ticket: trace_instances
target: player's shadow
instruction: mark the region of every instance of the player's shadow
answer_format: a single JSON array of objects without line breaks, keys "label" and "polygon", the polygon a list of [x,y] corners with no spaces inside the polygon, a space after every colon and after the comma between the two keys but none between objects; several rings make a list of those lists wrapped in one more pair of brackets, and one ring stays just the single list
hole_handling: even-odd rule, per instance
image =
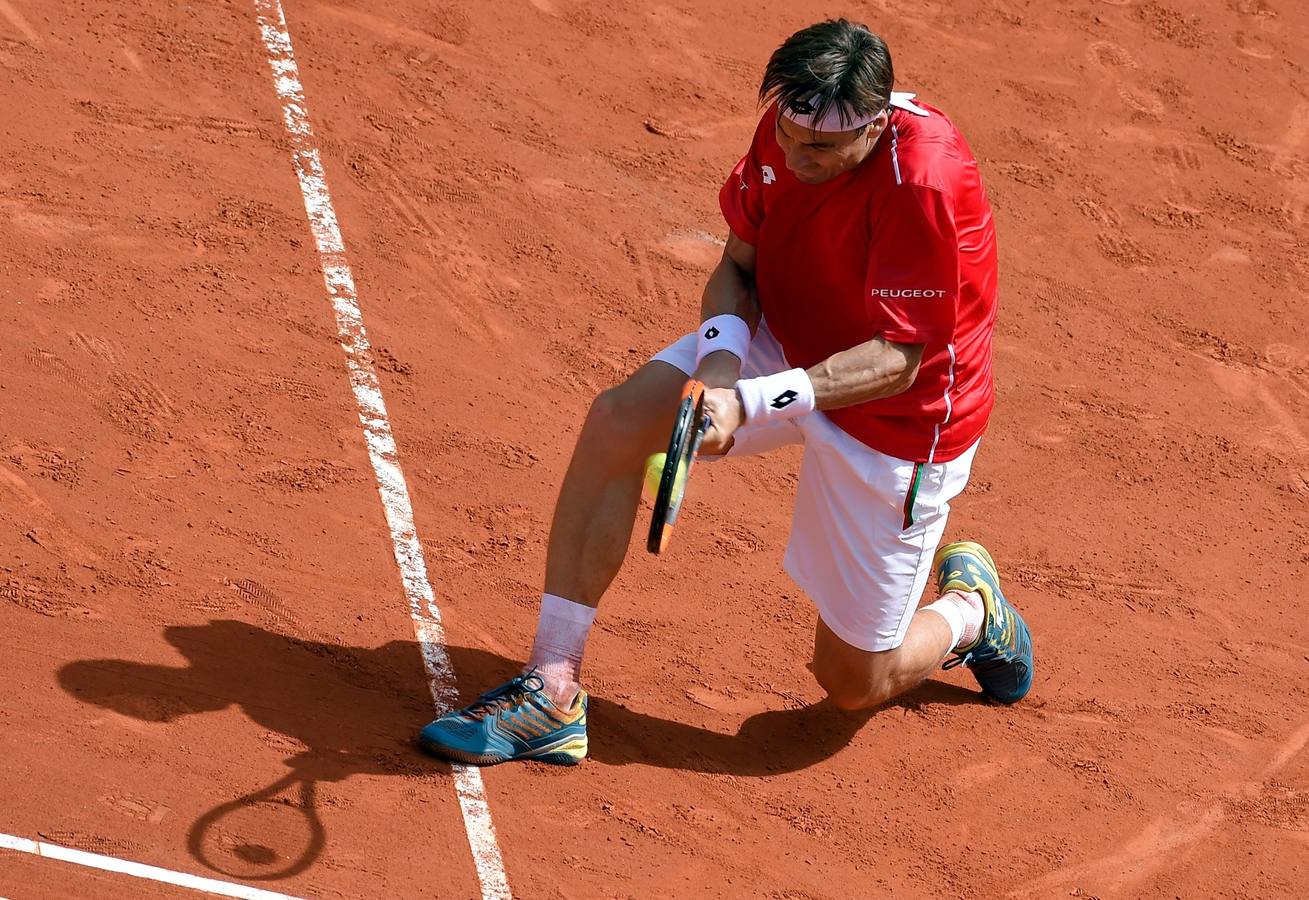
[{"label": "player's shadow", "polygon": [[[163,635],[185,660],[183,665],[152,664],[120,659],[81,660],[64,666],[58,675],[63,688],[78,699],[142,721],[162,723],[237,706],[258,726],[260,738],[274,753],[282,754],[287,768],[279,779],[252,793],[221,803],[197,819],[189,832],[189,850],[203,865],[239,880],[277,879],[301,873],[318,858],[327,838],[318,814],[317,785],[358,774],[428,776],[444,769],[411,746],[415,726],[431,715],[432,705],[415,642],[397,640],[376,648],[355,648],[292,637],[240,621],[216,620],[204,625],[167,627]],[[215,729],[212,741],[220,744],[223,733]],[[263,763],[249,763],[256,773]]]},{"label": "player's shadow", "polygon": [[[239,621],[217,620],[204,625],[167,627],[164,638],[187,660],[185,665],[151,664],[119,659],[81,660],[60,670],[60,685],[79,700],[146,722],[166,722],[236,706],[261,728],[264,742],[286,755],[287,774],[265,788],[216,806],[195,821],[190,834],[190,852],[208,867],[243,880],[282,878],[304,871],[317,859],[327,838],[317,813],[316,785],[360,774],[427,777],[449,766],[414,749],[414,735],[433,715],[417,643],[405,639],[366,649],[296,638]],[[847,715],[826,703],[763,712],[747,718],[733,735],[650,715],[599,696],[590,703],[591,758],[606,765],[640,764],[741,776],[765,776],[802,769],[827,759],[846,746],[871,714]],[[464,701],[518,673],[519,663],[481,649],[454,647],[448,649]],[[273,848],[256,840],[242,841],[232,822],[254,816],[301,817],[295,849]],[[977,702],[979,694],[931,681],[894,705]]]},{"label": "player's shadow", "polygon": [[[846,746],[871,717],[889,709],[915,708],[932,702],[953,705],[983,702],[982,695],[951,684],[930,681],[888,704],[867,712],[847,713],[826,701],[798,708],[790,707],[764,711],[745,718],[734,735],[644,713],[602,696],[591,695],[588,714],[589,759],[610,765],[642,764],[689,771],[750,777],[768,776],[797,771],[827,760]],[[454,647],[449,652],[459,676],[462,700],[471,702],[479,692],[510,679],[521,671],[521,663],[478,649]]]}]

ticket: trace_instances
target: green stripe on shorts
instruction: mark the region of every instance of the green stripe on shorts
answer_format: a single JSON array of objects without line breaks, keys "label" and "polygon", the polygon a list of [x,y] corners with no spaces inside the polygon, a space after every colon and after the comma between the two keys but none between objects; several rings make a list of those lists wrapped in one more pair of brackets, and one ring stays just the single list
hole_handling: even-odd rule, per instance
[{"label": "green stripe on shorts", "polygon": [[917,494],[920,486],[923,463],[915,463],[915,464],[904,507],[903,529],[907,529],[913,525],[914,521],[913,512]]}]

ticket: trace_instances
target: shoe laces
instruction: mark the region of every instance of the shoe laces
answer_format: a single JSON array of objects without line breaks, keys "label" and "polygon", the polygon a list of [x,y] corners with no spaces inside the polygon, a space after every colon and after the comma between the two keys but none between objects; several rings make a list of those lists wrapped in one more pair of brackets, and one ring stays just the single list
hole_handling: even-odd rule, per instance
[{"label": "shoe laces", "polygon": [[942,668],[947,670],[962,665],[967,665],[975,671],[988,671],[1002,667],[1014,661],[1013,657],[1004,649],[982,642],[977,646],[963,653],[957,654],[942,664]]},{"label": "shoe laces", "polygon": [[467,707],[463,714],[469,718],[478,719],[515,707],[527,695],[543,690],[544,682],[534,666],[531,670],[484,694]]}]

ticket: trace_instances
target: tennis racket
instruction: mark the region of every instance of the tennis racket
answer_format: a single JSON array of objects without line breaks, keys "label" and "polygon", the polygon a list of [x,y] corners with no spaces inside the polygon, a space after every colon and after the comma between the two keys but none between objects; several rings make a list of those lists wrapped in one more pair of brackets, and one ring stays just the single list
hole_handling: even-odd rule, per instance
[{"label": "tennis racket", "polygon": [[670,439],[660,482],[654,500],[654,506],[647,544],[648,552],[658,555],[668,546],[684,497],[691,469],[709,424],[705,411],[705,384],[692,378],[686,383]]}]

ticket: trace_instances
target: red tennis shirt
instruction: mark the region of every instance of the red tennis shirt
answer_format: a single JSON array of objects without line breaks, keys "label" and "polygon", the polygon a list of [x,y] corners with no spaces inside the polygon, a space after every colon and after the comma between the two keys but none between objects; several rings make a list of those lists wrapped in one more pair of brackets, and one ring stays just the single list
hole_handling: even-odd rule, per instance
[{"label": "red tennis shirt", "polygon": [[874,450],[911,462],[944,462],[958,457],[983,434],[994,402],[991,340],[997,305],[997,249],[992,214],[975,160],[961,133],[937,108],[913,103],[921,113],[893,106],[888,126],[872,153],[859,166],[819,185],[802,184],[787,168],[775,135],[776,107],[770,108],[759,123],[749,153],[738,163],[720,192],[720,207],[735,236],[757,247],[756,286],[764,317],[792,366],[808,368],[841,351],[880,336],[891,342],[926,345],[914,385],[899,395],[823,412],[839,427]]}]

